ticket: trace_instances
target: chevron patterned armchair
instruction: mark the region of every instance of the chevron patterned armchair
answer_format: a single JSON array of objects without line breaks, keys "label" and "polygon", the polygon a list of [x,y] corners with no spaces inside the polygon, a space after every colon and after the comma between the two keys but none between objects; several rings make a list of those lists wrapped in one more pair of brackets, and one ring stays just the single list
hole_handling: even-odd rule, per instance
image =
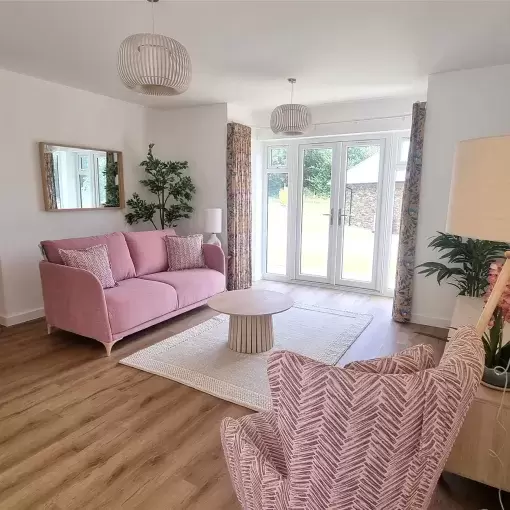
[{"label": "chevron patterned armchair", "polygon": [[236,494],[244,510],[272,509],[341,510],[415,510],[427,508],[444,465],[480,382],[483,369],[484,351],[479,337],[472,327],[460,328],[446,348],[439,365],[435,368],[430,348],[423,346],[411,348],[392,357],[350,364],[343,368],[329,366],[290,352],[278,351],[269,356],[268,371],[273,407],[272,411],[253,414],[237,420],[227,418],[222,422],[221,435],[226,459]]}]

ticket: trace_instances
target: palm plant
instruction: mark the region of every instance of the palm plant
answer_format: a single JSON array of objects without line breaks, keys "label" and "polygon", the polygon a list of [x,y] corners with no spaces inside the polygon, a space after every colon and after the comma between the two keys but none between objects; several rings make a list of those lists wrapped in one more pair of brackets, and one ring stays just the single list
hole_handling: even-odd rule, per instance
[{"label": "palm plant", "polygon": [[445,280],[451,280],[447,283],[459,289],[459,295],[478,297],[482,296],[488,285],[488,280],[490,265],[493,261],[502,258],[510,246],[506,243],[480,240],[468,238],[464,240],[462,237],[440,232],[432,238],[428,246],[442,253],[439,260],[445,260],[447,264],[440,262],[427,262],[417,266],[422,269],[419,273],[427,277],[436,274],[438,284]]}]

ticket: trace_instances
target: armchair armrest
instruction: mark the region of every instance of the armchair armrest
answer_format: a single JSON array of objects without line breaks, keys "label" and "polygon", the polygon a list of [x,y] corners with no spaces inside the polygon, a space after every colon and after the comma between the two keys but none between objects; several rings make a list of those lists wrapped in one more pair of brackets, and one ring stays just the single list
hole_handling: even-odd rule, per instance
[{"label": "armchair armrest", "polygon": [[225,275],[225,255],[221,247],[215,245],[207,244],[203,244],[203,253],[205,261],[206,266],[211,269],[215,270]]},{"label": "armchair armrest", "polygon": [[107,343],[113,342],[104,292],[99,280],[90,272],[80,269],[53,263],[41,261],[39,265],[41,278],[46,319],[50,325]]},{"label": "armchair armrest", "polygon": [[[242,507],[247,509],[275,507],[272,503],[277,499],[278,494],[284,492],[284,486],[288,484],[287,477],[282,474],[275,465],[262,438],[265,430],[257,431],[255,423],[252,431],[247,427],[249,420],[237,420],[230,418],[225,418],[221,424],[221,439],[227,465],[235,492]],[[251,415],[247,418],[258,415]]]}]

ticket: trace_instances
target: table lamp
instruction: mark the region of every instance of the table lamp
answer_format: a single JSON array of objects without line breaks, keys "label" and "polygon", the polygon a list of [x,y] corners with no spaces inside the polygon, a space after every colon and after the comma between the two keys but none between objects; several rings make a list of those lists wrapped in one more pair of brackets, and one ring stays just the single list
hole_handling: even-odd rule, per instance
[{"label": "table lamp", "polygon": [[[461,141],[457,146],[454,164],[446,231],[452,234],[485,240],[510,242],[510,135]],[[510,251],[507,250],[505,263],[488,301],[476,326],[477,334],[483,335],[505,288],[510,279]]]},{"label": "table lamp", "polygon": [[204,231],[211,234],[206,244],[213,244],[211,245],[221,246],[221,242],[216,235],[217,233],[221,233],[222,229],[222,208],[213,208],[209,209],[205,209]]}]

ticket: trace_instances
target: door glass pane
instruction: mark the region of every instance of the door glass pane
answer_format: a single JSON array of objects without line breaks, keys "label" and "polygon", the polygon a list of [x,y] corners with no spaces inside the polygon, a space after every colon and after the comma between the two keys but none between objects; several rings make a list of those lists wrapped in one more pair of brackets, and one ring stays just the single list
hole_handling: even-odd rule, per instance
[{"label": "door glass pane", "polygon": [[288,173],[267,173],[267,252],[266,273],[286,275],[287,240],[288,198]]},{"label": "door glass pane", "polygon": [[344,208],[343,209],[343,230],[341,278],[349,280],[371,283],[375,241],[375,234],[380,158],[380,145],[354,145],[347,147],[347,169]]},{"label": "door glass pane", "polygon": [[303,159],[303,185],[301,231],[301,249],[300,260],[301,274],[322,277],[328,277],[328,255],[330,220],[331,184],[332,160],[333,150],[329,148],[311,148],[304,150]]},{"label": "door glass pane", "polygon": [[396,271],[399,240],[399,234],[401,218],[402,202],[404,189],[405,175],[405,169],[399,168],[396,172],[392,218],[391,246],[388,279],[388,286],[391,290],[395,288]]}]

